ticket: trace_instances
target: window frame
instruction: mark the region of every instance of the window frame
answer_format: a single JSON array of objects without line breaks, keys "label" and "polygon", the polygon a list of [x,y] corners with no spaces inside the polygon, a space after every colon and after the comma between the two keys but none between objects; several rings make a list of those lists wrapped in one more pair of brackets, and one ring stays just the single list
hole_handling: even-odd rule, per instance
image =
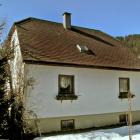
[{"label": "window frame", "polygon": [[[129,120],[129,115],[127,114],[120,114],[119,117],[119,123],[123,124],[127,124]],[[122,119],[124,116],[125,119],[124,120]],[[121,119],[121,117],[122,117],[122,118]]]},{"label": "window frame", "polygon": [[[75,92],[74,86],[74,82],[75,78],[74,80],[74,75],[64,75],[60,74],[59,76],[58,74],[58,94],[61,95],[62,94],[67,95],[71,94],[69,95],[74,95],[75,94],[74,90]],[[71,78],[72,82],[71,80],[72,84],[72,92],[70,93],[61,93],[60,89],[61,87],[61,77],[71,77],[72,79]]]},{"label": "window frame", "polygon": [[[66,120],[61,120],[61,131],[65,131],[74,130],[75,128],[75,120],[73,119],[70,119]],[[67,121],[72,121],[73,125],[73,128],[70,128],[66,127],[68,128],[63,128],[63,122],[69,122]]]},{"label": "window frame", "polygon": [[[75,94],[75,79],[74,75],[70,75],[60,74],[58,76],[58,95],[56,97],[57,100],[62,100],[60,101],[65,100],[75,100],[79,97],[76,95]],[[70,90],[73,90],[69,93],[61,93],[60,89],[61,87],[60,83],[61,85],[61,78],[62,76],[67,77],[71,77],[72,79],[71,83],[72,81],[71,86],[72,84],[72,89]]]},{"label": "window frame", "polygon": [[[120,77],[119,80],[119,98],[128,98],[128,93],[130,90],[130,79],[125,77]],[[121,80],[127,80],[127,92],[121,92],[121,88],[120,90],[121,84]]]}]

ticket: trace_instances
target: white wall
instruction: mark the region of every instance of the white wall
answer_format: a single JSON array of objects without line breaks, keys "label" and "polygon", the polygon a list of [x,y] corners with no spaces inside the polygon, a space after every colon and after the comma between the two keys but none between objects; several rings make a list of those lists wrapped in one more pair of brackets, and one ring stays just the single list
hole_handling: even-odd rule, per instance
[{"label": "white wall", "polygon": [[[130,89],[137,97],[133,98],[132,107],[133,110],[140,110],[140,72],[117,71],[113,70],[90,69],[86,68],[62,67],[58,66],[36,65],[26,64],[25,68],[26,72],[26,78],[28,79],[32,78],[35,80],[33,85],[33,87],[28,86],[27,89],[27,108],[35,112],[39,117],[43,118],[50,117],[71,116],[80,115],[95,114],[115,112],[127,111],[128,107],[128,100],[124,99],[122,100],[118,98],[119,92],[119,77],[130,77]],[[73,101],[67,100],[60,101],[55,99],[56,95],[58,95],[58,75],[60,74],[71,75],[75,75],[75,92],[77,96],[78,94],[78,99]]]},{"label": "white wall", "polygon": [[[24,69],[24,65],[21,53],[20,46],[19,42],[18,35],[16,28],[15,29],[15,30],[12,35],[11,39],[10,46],[13,50],[12,49],[13,53],[13,54],[10,60],[9,59],[10,68],[12,76],[12,86],[14,87],[12,87],[15,93],[17,93],[19,89],[19,88],[21,85],[21,79],[22,79],[24,75],[23,74]],[[23,80],[22,81],[23,83]]]}]

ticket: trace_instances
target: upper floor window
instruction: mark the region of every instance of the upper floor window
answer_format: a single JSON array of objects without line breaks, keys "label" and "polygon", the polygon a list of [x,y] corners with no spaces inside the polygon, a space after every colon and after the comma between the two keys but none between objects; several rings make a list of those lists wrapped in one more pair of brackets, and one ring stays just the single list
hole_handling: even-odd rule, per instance
[{"label": "upper floor window", "polygon": [[59,94],[74,94],[74,76],[68,75],[59,75]]},{"label": "upper floor window", "polygon": [[129,78],[119,78],[119,98],[127,98],[128,97],[128,93],[130,89],[130,82]]},{"label": "upper floor window", "polygon": [[58,78],[58,91],[59,89],[57,99],[60,100],[70,100],[77,99],[77,96],[75,95],[74,86],[74,76],[72,75],[59,75]]}]

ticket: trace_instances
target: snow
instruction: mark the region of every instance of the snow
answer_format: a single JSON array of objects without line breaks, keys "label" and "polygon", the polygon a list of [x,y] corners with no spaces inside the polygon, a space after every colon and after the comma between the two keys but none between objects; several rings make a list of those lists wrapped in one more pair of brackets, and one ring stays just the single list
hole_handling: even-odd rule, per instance
[{"label": "snow", "polygon": [[[33,139],[36,140],[129,140],[128,131],[128,127],[126,126],[123,127],[111,129],[107,129],[92,131],[87,132],[83,133],[73,134],[69,134],[53,136],[45,137],[40,137]],[[132,131],[133,137],[132,135],[132,140],[140,140],[140,125],[136,125],[132,127]]]}]

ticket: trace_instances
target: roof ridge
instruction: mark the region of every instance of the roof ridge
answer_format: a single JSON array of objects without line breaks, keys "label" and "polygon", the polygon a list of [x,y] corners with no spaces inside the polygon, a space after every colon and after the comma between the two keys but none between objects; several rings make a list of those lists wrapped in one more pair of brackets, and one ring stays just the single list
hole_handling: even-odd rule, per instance
[{"label": "roof ridge", "polygon": [[63,24],[58,22],[46,20],[33,17],[27,17],[29,18],[25,18],[25,19],[14,22],[14,24],[17,24],[15,25],[25,23],[31,21],[35,20],[34,21],[48,22],[49,22],[57,24]]},{"label": "roof ridge", "polygon": [[29,17],[15,22],[14,21],[15,26],[16,24],[20,24],[26,22],[27,22],[33,19],[33,17]]},{"label": "roof ridge", "polygon": [[[26,18],[22,20],[18,21],[14,23],[15,25],[25,23],[31,21],[31,20],[45,22],[50,22],[56,24],[60,24],[58,25],[62,24],[61,25],[63,24],[58,22],[52,21],[51,21],[43,19],[33,17],[30,17]],[[74,25],[71,26],[74,28],[81,28],[87,30],[99,32],[109,37],[110,38],[115,40],[120,43],[120,41],[113,36],[110,35],[98,29],[97,29],[86,27]]]},{"label": "roof ridge", "polygon": [[112,36],[109,34],[105,32],[100,30],[101,29],[95,29],[86,27],[78,26],[72,26],[74,27],[83,29],[93,31],[99,32],[107,36],[112,39],[116,40],[117,42],[121,43],[121,41],[117,39],[115,38],[117,37]]},{"label": "roof ridge", "polygon": [[109,42],[109,41],[104,40],[106,39],[102,39],[102,38],[95,35],[92,35],[88,33],[81,31],[75,28],[71,28],[71,30],[79,33],[88,37],[96,39],[98,41],[100,41],[111,46],[114,46],[114,44]]}]

